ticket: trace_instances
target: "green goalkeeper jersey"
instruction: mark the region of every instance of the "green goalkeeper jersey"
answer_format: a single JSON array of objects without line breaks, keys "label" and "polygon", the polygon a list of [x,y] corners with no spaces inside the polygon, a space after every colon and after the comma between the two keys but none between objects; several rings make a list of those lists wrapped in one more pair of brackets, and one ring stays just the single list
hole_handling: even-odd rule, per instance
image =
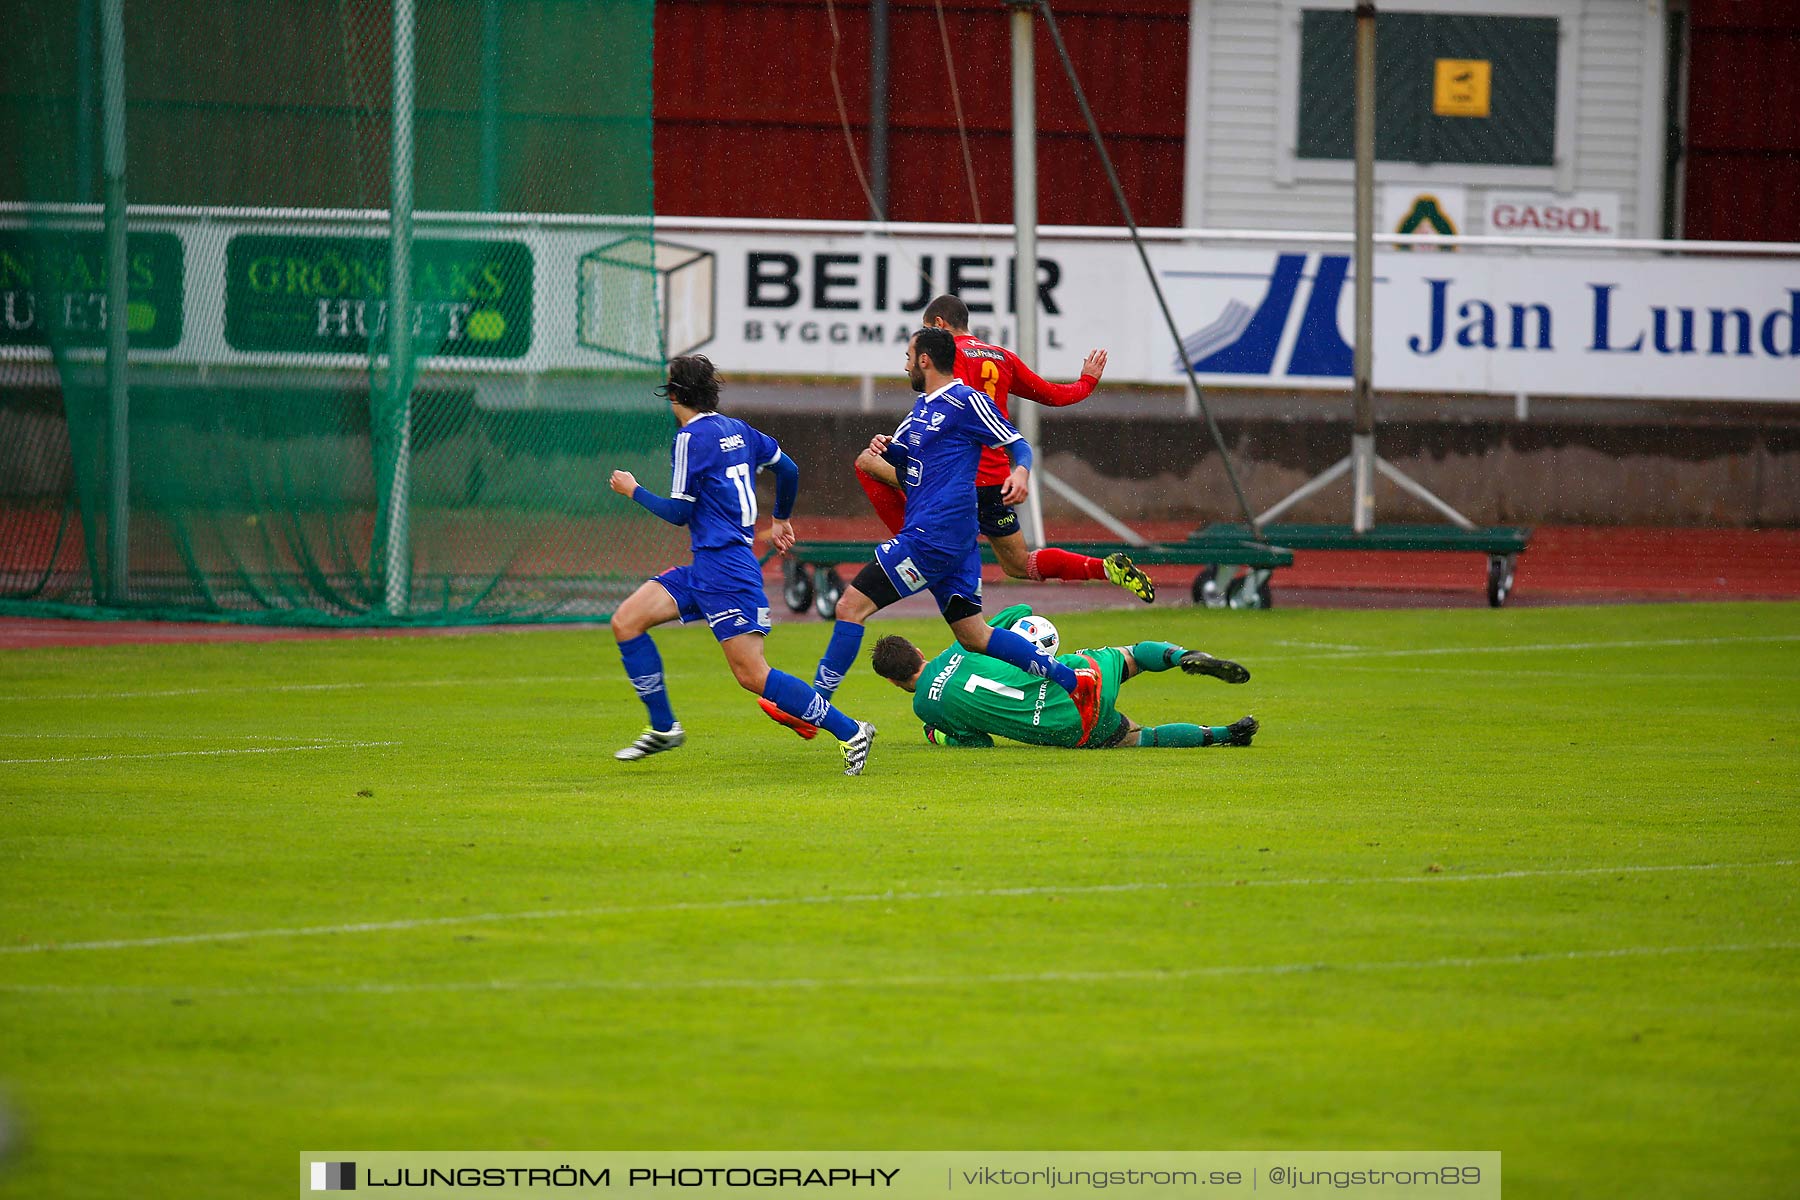
[{"label": "green goalkeeper jersey", "polygon": [[[1079,712],[1068,693],[1053,681],[1033,675],[1000,660],[955,647],[926,663],[914,695],[913,710],[921,721],[937,730],[939,739],[958,746],[992,746],[992,734],[1032,744],[1074,747],[1083,739]],[[1062,656],[1060,660],[1075,668],[1091,665],[1079,656]]]},{"label": "green goalkeeper jersey", "polygon": [[[936,729],[939,742],[955,746],[991,747],[993,735],[1036,745],[1075,747],[1083,741],[1080,713],[1067,692],[1051,680],[1035,676],[1005,662],[954,645],[924,665],[914,694],[913,711],[922,722]],[[1093,652],[1102,663],[1103,695],[1098,734],[1118,723],[1112,709],[1120,672],[1106,670],[1105,652]],[[988,622],[1003,628],[1030,611],[1024,606],[1014,606]],[[1096,662],[1080,654],[1058,656],[1060,661],[1073,668],[1092,668]]]}]

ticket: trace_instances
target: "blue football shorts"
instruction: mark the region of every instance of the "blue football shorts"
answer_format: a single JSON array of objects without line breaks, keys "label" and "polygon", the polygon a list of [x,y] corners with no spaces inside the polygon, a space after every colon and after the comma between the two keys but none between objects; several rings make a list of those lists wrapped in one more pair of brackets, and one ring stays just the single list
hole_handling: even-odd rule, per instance
[{"label": "blue football shorts", "polygon": [[946,555],[923,546],[903,533],[876,547],[875,558],[903,598],[928,589],[936,600],[941,611],[946,609],[954,598],[961,597],[979,611],[981,604],[981,555],[978,545],[972,543],[966,552]]},{"label": "blue football shorts", "polygon": [[691,566],[676,566],[654,577],[654,581],[663,587],[675,601],[682,624],[705,620],[719,642],[747,633],[767,634],[771,631],[770,608],[765,592],[760,588],[755,589],[711,590],[699,585]]}]

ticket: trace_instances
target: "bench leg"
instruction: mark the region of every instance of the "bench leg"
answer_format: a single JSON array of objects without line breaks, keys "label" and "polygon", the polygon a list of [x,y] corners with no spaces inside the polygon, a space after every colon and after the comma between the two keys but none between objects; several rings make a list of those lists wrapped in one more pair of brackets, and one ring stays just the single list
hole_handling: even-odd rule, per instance
[{"label": "bench leg", "polygon": [[1237,564],[1220,563],[1204,565],[1196,577],[1192,589],[1193,599],[1197,605],[1211,609],[1240,607],[1234,598],[1239,585]]},{"label": "bench leg", "polygon": [[813,607],[818,616],[827,621],[835,619],[835,607],[844,590],[844,584],[834,567],[822,566],[815,571],[814,577],[816,593],[814,597]]},{"label": "bench leg", "polygon": [[1223,595],[1218,585],[1219,567],[1215,564],[1208,564],[1201,567],[1194,579],[1191,590],[1192,601],[1198,606],[1209,608],[1218,608],[1224,605]]},{"label": "bench leg", "polygon": [[1271,568],[1242,568],[1238,565],[1221,563],[1205,565],[1196,576],[1192,588],[1193,599],[1197,605],[1208,608],[1255,609],[1272,607]]},{"label": "bench leg", "polygon": [[1227,605],[1236,609],[1266,609],[1272,607],[1272,588],[1271,584],[1272,570],[1267,568],[1248,568],[1243,575],[1235,578],[1227,585],[1226,592]]},{"label": "bench leg", "polygon": [[783,600],[790,611],[797,614],[805,612],[813,600],[814,592],[812,568],[790,557],[783,560]]},{"label": "bench leg", "polygon": [[1487,596],[1490,607],[1497,608],[1503,607],[1513,588],[1516,565],[1516,555],[1490,555],[1488,561]]}]

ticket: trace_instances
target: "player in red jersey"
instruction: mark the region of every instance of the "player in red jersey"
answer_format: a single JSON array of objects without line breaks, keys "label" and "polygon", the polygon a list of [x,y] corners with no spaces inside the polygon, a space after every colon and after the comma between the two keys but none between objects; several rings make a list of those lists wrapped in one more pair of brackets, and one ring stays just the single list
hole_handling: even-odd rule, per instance
[{"label": "player in red jersey", "polygon": [[[1013,579],[1086,581],[1106,579],[1148,602],[1154,601],[1155,587],[1151,579],[1122,552],[1099,559],[1049,547],[1034,551],[1027,549],[1016,512],[999,498],[1011,467],[1004,453],[984,448],[976,478],[980,525],[1005,573]],[[924,309],[923,324],[949,330],[957,347],[955,374],[958,380],[985,392],[1004,416],[1008,413],[1009,394],[1054,407],[1070,406],[1090,396],[1100,379],[1108,357],[1103,349],[1088,353],[1079,380],[1068,384],[1049,383],[1037,375],[1012,351],[977,340],[968,330],[969,312],[965,303],[953,295],[939,295]],[[855,461],[859,480],[884,522],[896,535],[903,526],[904,499],[891,464],[867,450]]]}]

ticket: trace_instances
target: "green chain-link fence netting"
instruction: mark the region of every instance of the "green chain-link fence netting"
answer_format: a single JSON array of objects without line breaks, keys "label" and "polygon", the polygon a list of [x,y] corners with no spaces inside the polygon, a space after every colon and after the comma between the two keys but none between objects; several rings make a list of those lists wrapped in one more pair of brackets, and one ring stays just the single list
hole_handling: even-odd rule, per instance
[{"label": "green chain-link fence netting", "polygon": [[[666,466],[672,418],[650,391],[660,381],[671,312],[671,268],[651,235],[652,0],[420,0],[412,19],[410,338],[390,338],[391,224],[395,175],[396,81],[405,86],[408,0],[0,0],[9,47],[1,102],[9,152],[0,164],[0,611],[352,624],[593,618],[604,613],[680,544],[667,529],[607,489],[614,466],[654,479]],[[124,262],[127,353],[108,349],[115,262]],[[109,242],[108,211],[124,211],[122,256]]]}]

